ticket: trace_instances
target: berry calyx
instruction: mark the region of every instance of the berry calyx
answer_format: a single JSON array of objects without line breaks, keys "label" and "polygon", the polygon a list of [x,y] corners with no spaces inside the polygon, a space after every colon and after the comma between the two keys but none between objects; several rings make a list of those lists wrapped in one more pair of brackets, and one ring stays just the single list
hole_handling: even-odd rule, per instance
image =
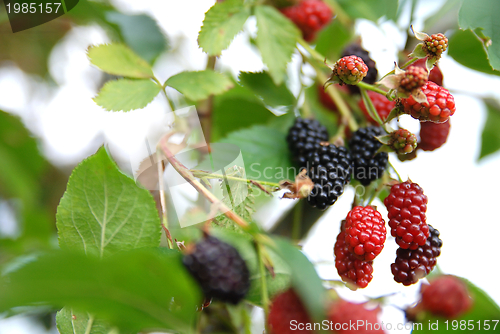
[{"label": "berry calyx", "polygon": [[456,108],[454,98],[448,90],[432,82],[428,81],[422,88],[422,92],[426,95],[427,102],[419,103],[411,96],[407,98],[400,99],[400,108],[402,112],[410,115],[414,118],[423,121],[431,121],[437,123],[442,123],[447,121],[455,112]]},{"label": "berry calyx", "polygon": [[311,322],[305,308],[300,299],[296,294],[292,288],[277,295],[272,301],[268,317],[268,321],[269,329],[271,334],[286,334],[303,333],[312,334],[312,331],[306,330],[299,331],[295,330],[292,330],[291,321],[298,321],[296,322],[305,324]]},{"label": "berry calyx", "polygon": [[468,311],[472,305],[472,300],[469,295],[468,289],[464,282],[455,276],[447,275],[442,275],[430,281],[430,285],[424,284],[421,285],[421,303],[423,310],[426,310],[438,316],[442,316],[449,319],[459,317]]},{"label": "berry calyx", "polygon": [[401,248],[406,249],[416,249],[420,246],[424,245],[429,235],[429,228],[426,222],[427,196],[423,194],[423,190],[418,184],[407,181],[402,183],[396,184],[391,187],[390,194],[384,200],[384,204],[388,211],[389,225],[391,228],[391,235],[396,238],[396,241]]},{"label": "berry calyx", "polygon": [[399,154],[407,154],[413,152],[417,147],[417,140],[416,136],[409,131],[405,129],[399,129],[391,133],[391,141],[389,145],[393,149]]},{"label": "berry calyx", "polygon": [[309,42],[313,40],[318,32],[332,20],[333,13],[329,7],[321,0],[301,0],[298,4],[280,9],[281,12],[287,17],[301,30],[304,40]]},{"label": "berry calyx", "polygon": [[236,249],[232,246],[212,236],[205,236],[203,239],[194,245],[194,249],[183,257],[182,262],[189,272],[199,284],[206,298],[213,298],[225,302],[236,304],[242,300],[248,291],[250,286],[250,276],[248,268],[245,262]]},{"label": "berry calyx", "polygon": [[[368,72],[362,81],[369,84],[374,84],[377,80],[378,75],[378,71],[376,67],[376,64],[374,60],[369,57],[369,52],[362,48],[361,44],[353,43],[346,46],[342,53],[341,57],[349,56],[353,55],[358,57],[362,59],[368,68]],[[354,94],[359,94],[360,91],[358,87],[353,85],[348,85],[347,87],[350,92]]]},{"label": "berry calyx", "polygon": [[[372,91],[366,91],[371,100],[377,112],[382,120],[385,121],[385,120],[395,106],[397,102],[388,100],[386,96]],[[374,125],[378,125],[377,121],[372,118],[369,113],[365,105],[363,100],[361,99],[358,104],[360,108],[365,115],[368,121]]]},{"label": "berry calyx", "polygon": [[345,230],[345,240],[349,250],[357,259],[368,261],[372,261],[382,251],[386,237],[386,233],[385,222],[380,214],[377,210],[370,206],[365,207],[357,206],[350,211],[346,217]]},{"label": "berry calyx", "polygon": [[307,167],[308,156],[313,152],[320,147],[320,142],[326,142],[330,139],[326,128],[320,124],[317,120],[299,118],[295,120],[294,125],[290,128],[286,139],[288,143],[288,146],[292,156],[292,160],[296,162],[299,167]]},{"label": "berry calyx", "polygon": [[423,50],[427,53],[428,57],[433,58],[440,59],[441,55],[447,49],[448,45],[448,40],[446,36],[441,33],[437,33],[427,37],[423,42]]},{"label": "berry calyx", "polygon": [[321,210],[325,210],[329,206],[333,205],[342,194],[346,185],[350,182],[352,169],[352,162],[350,154],[345,147],[338,147],[332,144],[320,145],[320,147],[309,155],[309,166],[308,175],[315,185],[308,197],[308,204]]},{"label": "berry calyx", "polygon": [[334,65],[332,74],[327,83],[331,82],[334,83],[338,83],[341,85],[345,84],[350,85],[354,85],[361,81],[367,74],[368,68],[362,59],[359,57],[351,55],[352,56],[347,56],[340,59]]},{"label": "berry calyx", "polygon": [[441,253],[442,242],[439,236],[439,231],[429,225],[429,236],[423,246],[420,246],[413,250],[408,249],[398,248],[395,263],[391,264],[391,270],[395,281],[406,286],[417,283],[419,279],[426,277],[430,273],[437,263],[437,258]]},{"label": "berry calyx", "polygon": [[346,233],[345,230],[339,233],[334,246],[335,264],[338,274],[344,282],[351,284],[353,288],[365,288],[372,279],[373,267],[372,268],[373,261],[366,261],[358,259],[349,251],[349,247],[346,241]]},{"label": "berry calyx", "polygon": [[[330,322],[330,329],[334,329],[335,333],[344,334],[381,334],[385,333],[383,325],[379,321],[377,317],[380,310],[378,307],[371,310],[365,308],[364,304],[358,304],[339,299],[330,306],[328,313],[328,319]],[[359,324],[361,323],[365,325],[353,327],[352,324]]]},{"label": "berry calyx", "polygon": [[373,181],[381,177],[386,169],[388,161],[388,154],[385,152],[376,153],[382,145],[375,137],[382,135],[382,130],[380,127],[370,126],[365,128],[361,128],[354,132],[349,142],[349,146],[354,166],[353,177],[357,179],[363,185],[368,185]]},{"label": "berry calyx", "polygon": [[419,148],[425,151],[432,151],[437,149],[443,145],[446,141],[448,137],[450,130],[450,120],[443,123],[421,122],[420,125],[421,126],[420,133],[420,141],[418,144]]},{"label": "berry calyx", "polygon": [[405,70],[404,75],[401,79],[399,89],[404,93],[411,94],[417,90],[423,87],[428,80],[428,74],[426,69],[416,66],[410,66]]}]

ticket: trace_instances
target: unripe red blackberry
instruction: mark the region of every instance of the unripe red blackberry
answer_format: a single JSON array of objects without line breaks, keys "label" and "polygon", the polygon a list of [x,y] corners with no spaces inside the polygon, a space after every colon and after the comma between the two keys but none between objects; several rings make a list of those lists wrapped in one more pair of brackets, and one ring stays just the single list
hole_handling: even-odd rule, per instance
[{"label": "unripe red blackberry", "polygon": [[422,87],[422,91],[425,95],[427,99],[427,102],[421,103],[417,102],[412,96],[400,100],[400,107],[403,112],[410,115],[414,118],[423,121],[431,121],[437,123],[442,123],[447,121],[455,112],[456,108],[454,98],[448,90],[430,81],[429,81]]},{"label": "unripe red blackberry", "polygon": [[406,286],[417,283],[419,279],[427,276],[435,266],[437,262],[437,258],[441,253],[442,242],[439,236],[439,231],[429,225],[429,230],[430,232],[425,244],[413,250],[408,249],[398,248],[395,263],[391,264],[391,270],[395,281]]},{"label": "unripe red blackberry", "polygon": [[299,167],[307,167],[308,156],[313,152],[320,147],[320,142],[326,142],[330,139],[326,128],[320,124],[317,120],[297,118],[293,126],[289,130],[287,138],[288,145],[292,156],[292,159],[297,163]]},{"label": "unripe red blackberry", "polygon": [[424,245],[429,235],[429,228],[426,222],[427,197],[423,192],[422,188],[418,184],[407,181],[392,186],[389,194],[384,200],[384,204],[388,211],[389,225],[391,229],[391,235],[396,238],[396,241],[401,248],[406,249],[416,249],[420,246]]},{"label": "unripe red blackberry", "polygon": [[236,249],[232,246],[218,239],[211,236],[205,236],[202,240],[196,243],[193,250],[184,256],[182,262],[187,269],[199,284],[206,298],[213,298],[225,302],[236,304],[242,300],[248,291],[250,286],[249,271],[245,262]]},{"label": "unripe red blackberry", "polygon": [[[377,112],[382,120],[385,121],[385,120],[395,106],[397,102],[388,100],[386,96],[372,91],[367,91],[368,95],[370,98]],[[368,121],[374,125],[378,125],[377,121],[372,118],[369,113],[364,103],[363,99],[361,99],[358,104],[360,108],[365,115]]]},{"label": "unripe red blackberry", "polygon": [[347,56],[338,60],[335,64],[333,69],[332,78],[340,80],[340,84],[354,85],[361,81],[367,74],[368,68],[361,58],[356,56]]},{"label": "unripe red blackberry", "polygon": [[335,265],[339,275],[343,281],[360,288],[365,288],[373,278],[372,274],[373,272],[372,261],[366,261],[357,259],[350,251],[345,239],[346,239],[346,234],[345,230],[338,234],[334,247]]},{"label": "unripe red blackberry", "polygon": [[386,169],[388,161],[388,154],[384,152],[376,153],[377,150],[383,145],[374,137],[382,135],[382,129],[379,127],[370,126],[368,127],[358,129],[352,136],[349,142],[349,147],[354,166],[353,177],[357,179],[363,185],[368,185],[373,181],[381,177]]},{"label": "unripe red blackberry", "polygon": [[269,329],[271,334],[293,334],[295,333],[312,334],[312,332],[307,330],[292,330],[291,321],[295,320],[297,324],[301,323],[303,324],[310,323],[311,321],[304,306],[299,298],[293,290],[294,289],[290,289],[277,295],[272,301],[270,308],[268,319]]},{"label": "unripe red blackberry", "polygon": [[400,91],[407,93],[411,93],[423,87],[428,80],[428,74],[426,69],[416,66],[409,66],[405,71],[404,76],[400,82]]},{"label": "unripe red blackberry", "polygon": [[345,240],[349,250],[357,259],[368,261],[372,261],[382,251],[386,237],[386,233],[385,222],[379,212],[373,207],[369,206],[365,207],[357,206],[352,209],[348,214],[346,218],[345,229]]},{"label": "unripe red blackberry", "polygon": [[460,317],[472,307],[472,300],[469,294],[466,284],[457,277],[449,275],[442,275],[430,281],[430,285],[424,284],[421,285],[421,303],[423,310],[427,310],[435,315],[444,317],[450,319]]},{"label": "unripe red blackberry", "polygon": [[[368,72],[362,81],[366,83],[373,84],[377,81],[378,74],[378,70],[377,70],[375,61],[370,58],[369,52],[362,48],[360,44],[356,43],[352,43],[345,47],[342,53],[341,57],[349,56],[354,55],[361,58],[364,62],[368,68]],[[360,91],[358,87],[353,85],[348,85],[347,87],[351,93],[355,94],[359,94]]]},{"label": "unripe red blackberry", "polygon": [[391,143],[389,145],[399,154],[407,154],[413,152],[417,147],[417,140],[416,136],[409,131],[405,129],[399,129],[391,133],[392,139]]},{"label": "unripe red blackberry", "polygon": [[[428,81],[431,81],[435,83],[440,86],[443,86],[443,75],[438,65],[434,63],[434,65],[430,71],[428,77]],[[413,66],[418,66],[423,68],[426,69],[426,58],[421,58],[423,59],[420,59],[414,63],[413,62]]]},{"label": "unripe red blackberry", "polygon": [[421,126],[420,133],[420,141],[418,147],[425,151],[432,151],[442,146],[446,141],[450,131],[450,120],[443,123],[421,122],[420,125]]},{"label": "unripe red blackberry", "polygon": [[334,332],[340,334],[385,334],[384,326],[379,321],[377,315],[381,308],[377,308],[370,310],[365,308],[363,304],[358,304],[339,299],[332,304],[328,312],[328,319],[330,322],[330,329],[334,329]]},{"label": "unripe red blackberry", "polygon": [[333,14],[330,8],[321,0],[302,0],[298,4],[280,9],[281,12],[293,22],[302,32],[304,40],[309,42],[313,40],[318,32],[331,21]]},{"label": "unripe red blackberry", "polygon": [[443,34],[441,33],[437,33],[439,34],[434,34],[430,36],[423,42],[424,44],[423,48],[427,53],[428,57],[433,57],[439,59],[444,51],[446,51],[446,50],[448,46],[448,41],[447,37]]},{"label": "unripe red blackberry", "polygon": [[350,181],[352,169],[352,163],[350,154],[345,147],[338,147],[332,144],[322,145],[315,151],[309,155],[309,164],[310,168],[308,174],[315,185],[308,197],[308,203],[312,206],[322,210],[334,204],[343,193],[345,187]]}]

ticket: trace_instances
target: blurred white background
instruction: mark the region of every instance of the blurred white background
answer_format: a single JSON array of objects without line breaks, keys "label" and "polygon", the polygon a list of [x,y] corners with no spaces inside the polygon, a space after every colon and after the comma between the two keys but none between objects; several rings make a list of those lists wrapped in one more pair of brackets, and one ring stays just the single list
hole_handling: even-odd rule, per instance
[{"label": "blurred white background", "polygon": [[[428,198],[428,222],[440,231],[444,244],[438,263],[443,272],[463,276],[486,291],[496,302],[500,304],[500,288],[492,276],[496,272],[491,259],[497,252],[497,237],[500,233],[500,220],[495,213],[500,197],[497,192],[500,187],[500,153],[496,153],[477,163],[480,147],[480,137],[486,114],[482,103],[472,96],[493,96],[500,100],[500,78],[477,73],[461,66],[445,55],[439,64],[444,76],[444,86],[454,93],[457,110],[451,120],[452,130],[446,145],[435,152],[419,152],[418,159],[404,164],[391,157],[392,162],[404,178],[408,176],[423,187]],[[10,63],[0,63],[0,108],[20,116],[31,131],[41,139],[43,151],[51,162],[63,168],[71,168],[106,142],[117,159],[125,161],[143,145],[143,138],[163,131],[158,125],[168,107],[161,95],[144,109],[123,113],[105,112],[90,99],[96,95],[102,74],[90,65],[85,53],[88,46],[110,41],[100,26],[72,27],[65,38],[53,49],[49,63],[49,71],[58,86],[50,85],[37,77],[27,75]],[[169,40],[172,51],[160,57],[155,64],[154,71],[162,82],[170,76],[183,70],[202,70],[206,63],[206,55],[197,47],[197,36],[205,13],[216,1],[202,0],[179,1],[133,0],[114,0],[114,5],[127,14],[146,13],[155,18]],[[366,289],[355,292],[345,289],[340,290],[341,295],[351,300],[363,300],[367,298],[398,293],[390,298],[382,314],[382,321],[394,324],[404,322],[404,315],[398,308],[414,302],[419,285],[405,287],[394,282],[389,267],[395,257],[396,245],[390,237],[384,250],[375,262],[373,280]],[[333,247],[340,223],[350,208],[353,192],[350,188],[312,230],[303,243],[306,255],[317,264],[320,276],[325,279],[339,279],[333,261]],[[404,46],[409,21],[377,25],[361,20],[356,23],[356,30],[381,73],[390,72],[397,57],[397,50]],[[259,56],[249,45],[247,32],[238,35],[228,50],[224,51],[217,63],[217,68],[237,75],[238,71],[258,71],[265,68]],[[24,316],[0,320],[0,334],[37,334],[46,332]],[[423,25],[423,19],[439,8],[443,0],[420,1],[414,26],[418,31]],[[268,212],[257,217],[277,216],[277,208],[285,210],[291,203],[276,199],[262,208]],[[418,123],[410,118],[401,120],[406,128],[418,133]],[[262,333],[262,325],[256,324],[254,333]],[[385,207],[377,202],[379,210],[385,216]],[[409,330],[393,330],[392,333],[409,333]],[[248,22],[246,30],[253,31],[252,22]],[[262,319],[262,312],[255,312],[255,318]],[[265,226],[273,222],[261,220]]]}]

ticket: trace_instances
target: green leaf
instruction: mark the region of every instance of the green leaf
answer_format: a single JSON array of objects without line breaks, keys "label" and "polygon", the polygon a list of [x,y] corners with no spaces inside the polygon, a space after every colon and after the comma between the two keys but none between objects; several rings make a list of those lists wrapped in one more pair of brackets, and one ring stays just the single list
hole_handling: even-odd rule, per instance
[{"label": "green leaf", "polygon": [[154,61],[161,53],[167,49],[167,40],[154,19],[147,15],[127,15],[114,11],[110,11],[105,14],[107,21],[116,25],[123,41],[135,52],[141,57],[147,61],[150,62]]},{"label": "green leaf", "polygon": [[500,108],[497,103],[494,104],[490,102],[485,101],[487,112],[487,116],[482,133],[481,140],[481,149],[480,154],[478,160],[480,160],[487,156],[496,152],[500,149],[500,133],[498,129],[500,129]]},{"label": "green leaf", "polygon": [[[234,212],[247,221],[251,221],[253,213],[255,212],[255,197],[253,194],[253,190],[251,186],[245,182],[229,179],[221,180],[221,186],[224,196],[221,201],[228,206]],[[223,214],[219,214],[215,219],[214,224],[227,228],[242,232],[241,228]],[[225,170],[225,175],[241,178],[245,177],[244,171],[241,167],[233,166]]]},{"label": "green leaf", "polygon": [[60,334],[120,334],[116,328],[112,328],[103,321],[94,317],[86,312],[81,312],[75,311],[70,307],[64,307],[63,309],[57,312],[56,319],[57,328]]},{"label": "green leaf", "polygon": [[80,253],[71,253],[59,251],[43,256],[8,275],[0,277],[0,313],[15,307],[33,305],[49,305],[55,307],[66,305],[78,312],[85,310],[99,318],[127,333],[160,329],[189,332],[194,319],[196,307],[201,299],[197,285],[186,271],[180,260],[181,254],[173,251],[163,254],[155,250],[136,250],[128,252],[124,252],[103,260]]},{"label": "green leaf", "polygon": [[472,31],[468,30],[456,30],[449,40],[448,54],[456,61],[462,65],[470,68],[474,70],[489,74],[500,75],[500,71],[493,70],[488,60],[488,56],[482,43]]},{"label": "green leaf", "polygon": [[161,87],[154,82],[148,79],[137,80],[125,79],[120,79],[118,80],[108,81],[102,88],[98,95],[93,100],[100,106],[109,111],[128,111],[136,109],[141,109],[148,105],[158,94],[161,90]]},{"label": "green leaf", "polygon": [[145,247],[159,247],[160,241],[161,225],[154,200],[150,193],[145,189],[138,187],[133,180],[119,171],[116,165],[110,158],[103,147],[96,154],[88,158],[75,168],[70,177],[67,189],[62,198],[58,208],[56,216],[60,247],[64,249],[81,250],[88,254],[96,254],[100,256],[108,256],[123,250]]},{"label": "green leaf", "polygon": [[122,44],[114,43],[116,44],[106,44],[90,47],[88,51],[88,56],[92,64],[96,66],[105,72],[115,75],[133,78],[153,78],[153,73],[151,67],[145,60],[141,58],[126,46]]},{"label": "green leaf", "polygon": [[203,51],[212,56],[220,55],[221,51],[225,50],[230,44],[234,38],[242,29],[244,24],[250,15],[250,9],[244,5],[242,0],[228,0],[223,2],[218,2],[205,14],[205,18],[198,39],[199,44]]},{"label": "green leaf", "polygon": [[281,112],[287,112],[293,109],[296,104],[296,100],[294,96],[284,84],[276,85],[273,81],[268,72],[253,73],[249,72],[240,72],[239,79],[241,85],[249,89],[259,98],[263,101],[264,105],[268,106],[272,112],[274,110]]},{"label": "green leaf", "polygon": [[290,159],[286,138],[286,134],[268,126],[256,125],[249,128],[232,132],[225,138],[219,141],[223,143],[229,143],[237,145],[241,150],[242,156],[245,163],[245,169],[247,178],[272,182],[278,182],[284,179],[294,179],[296,174],[298,173],[298,169],[292,166]]},{"label": "green leaf", "polygon": [[264,105],[262,101],[256,97],[252,91],[239,85],[235,85],[235,87],[223,94],[219,95],[214,98],[212,121],[213,126],[210,140],[214,142],[227,135],[232,131],[249,127],[255,124],[265,124],[270,120],[276,118]]},{"label": "green leaf", "polygon": [[398,7],[398,0],[380,0],[376,1],[372,0],[359,0],[355,1],[349,0],[338,0],[339,4],[344,10],[352,19],[361,18],[370,20],[376,23],[380,17],[386,16],[384,17],[389,20],[393,20],[396,18]]},{"label": "green leaf", "polygon": [[291,59],[292,55],[296,48],[296,44],[297,40],[301,35],[296,26],[276,9],[272,7],[263,5],[255,7],[255,13],[257,20],[257,27],[258,29],[256,41],[258,47],[261,53],[264,64],[267,65],[270,74],[275,84],[279,85],[284,81],[286,73],[286,68]]},{"label": "green leaf", "polygon": [[459,24],[462,29],[470,29],[479,33],[487,38],[489,38],[491,43],[486,43],[489,61],[493,69],[500,70],[500,26],[498,23],[498,17],[500,17],[500,7],[497,0],[464,0],[459,12]]},{"label": "green leaf", "polygon": [[[252,239],[247,235],[234,232],[226,229],[214,228],[211,232],[213,235],[221,240],[230,244],[237,249],[247,265],[250,272],[250,280],[251,284],[250,289],[245,299],[255,305],[262,306],[261,283],[261,277],[259,269],[259,258]],[[275,275],[274,278],[266,269],[266,280],[268,292],[271,297],[290,286],[291,278],[291,273],[288,264],[273,250],[266,247],[265,250],[272,262]]]},{"label": "green leaf", "polygon": [[[500,329],[500,322],[496,321],[500,318],[500,307],[482,290],[464,278],[460,278],[467,286],[469,293],[473,300],[473,306],[469,311],[460,317],[449,320],[434,316],[426,312],[422,314],[422,318],[418,319],[421,327],[414,326],[412,333],[431,333],[435,334],[446,333],[450,333],[493,332],[498,332]],[[485,322],[490,325],[490,329],[486,330],[484,326]],[[473,324],[474,328],[467,328],[469,324]],[[431,323],[434,327],[429,328]],[[460,324],[466,324],[461,327]],[[494,328],[496,323],[496,328]]]},{"label": "green leaf", "polygon": [[212,95],[220,94],[228,90],[233,87],[233,83],[225,74],[209,70],[204,71],[190,72],[182,72],[169,78],[166,82],[166,85],[175,89],[184,94],[186,98],[196,101],[205,99]]},{"label": "green leaf", "polygon": [[325,311],[327,303],[327,293],[313,265],[302,252],[292,245],[286,240],[282,238],[273,238],[276,244],[278,254],[288,265],[291,269],[292,281],[292,285],[295,291],[300,297],[306,308],[309,314],[314,321],[320,322],[326,319]]}]

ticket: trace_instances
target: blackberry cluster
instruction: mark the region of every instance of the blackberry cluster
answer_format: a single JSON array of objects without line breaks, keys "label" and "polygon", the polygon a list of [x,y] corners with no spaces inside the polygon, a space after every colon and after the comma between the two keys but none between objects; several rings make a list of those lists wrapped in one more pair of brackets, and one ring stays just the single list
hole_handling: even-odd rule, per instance
[{"label": "blackberry cluster", "polygon": [[242,300],[248,291],[250,286],[249,273],[248,267],[238,252],[234,247],[211,236],[207,236],[196,244],[194,250],[184,256],[182,261],[184,265],[190,273],[200,285],[206,298],[214,298],[224,302],[235,304]]},{"label": "blackberry cluster", "polygon": [[329,206],[333,205],[344,192],[344,187],[350,182],[352,165],[350,154],[345,147],[338,147],[332,144],[320,145],[318,149],[309,155],[310,170],[308,171],[309,176],[313,182],[314,186],[308,198],[308,202],[311,206],[316,207],[321,210],[325,210]]},{"label": "blackberry cluster", "polygon": [[292,159],[298,164],[300,168],[307,167],[307,159],[310,154],[320,147],[320,142],[327,142],[329,139],[329,135],[326,128],[320,124],[317,120],[297,118],[293,126],[289,130],[288,135],[286,139],[290,150],[292,154]]},{"label": "blackberry cluster", "polygon": [[352,136],[349,142],[350,150],[354,166],[353,176],[363,185],[367,186],[373,181],[381,177],[386,169],[388,161],[388,154],[384,152],[376,153],[377,151],[382,145],[375,137],[382,135],[382,130],[380,127],[371,126],[358,129]]},{"label": "blackberry cluster", "polygon": [[[366,83],[372,84],[376,82],[378,74],[378,70],[377,70],[375,61],[369,57],[369,52],[364,49],[358,43],[354,43],[348,45],[343,51],[341,57],[349,56],[354,55],[361,58],[364,62],[368,68],[368,72],[362,81]],[[351,93],[355,94],[359,94],[360,90],[357,86],[348,86]]]},{"label": "blackberry cluster", "polygon": [[384,204],[388,211],[389,225],[391,229],[391,235],[396,238],[396,241],[401,248],[414,250],[420,246],[424,245],[429,235],[429,228],[426,222],[427,196],[423,193],[423,189],[417,184],[409,181],[391,186],[390,194],[384,199]]},{"label": "blackberry cluster", "polygon": [[346,242],[346,234],[345,230],[340,232],[334,245],[335,265],[338,273],[342,280],[355,286],[361,288],[365,288],[373,278],[373,261],[368,261],[357,259],[355,255],[349,251],[348,245]]},{"label": "blackberry cluster", "polygon": [[397,255],[395,263],[391,264],[391,269],[395,281],[406,286],[417,283],[419,279],[423,278],[429,274],[437,263],[437,258],[441,253],[442,241],[439,237],[439,231],[428,224],[429,228],[429,236],[423,246],[420,246],[414,250],[399,248],[397,251]]}]

